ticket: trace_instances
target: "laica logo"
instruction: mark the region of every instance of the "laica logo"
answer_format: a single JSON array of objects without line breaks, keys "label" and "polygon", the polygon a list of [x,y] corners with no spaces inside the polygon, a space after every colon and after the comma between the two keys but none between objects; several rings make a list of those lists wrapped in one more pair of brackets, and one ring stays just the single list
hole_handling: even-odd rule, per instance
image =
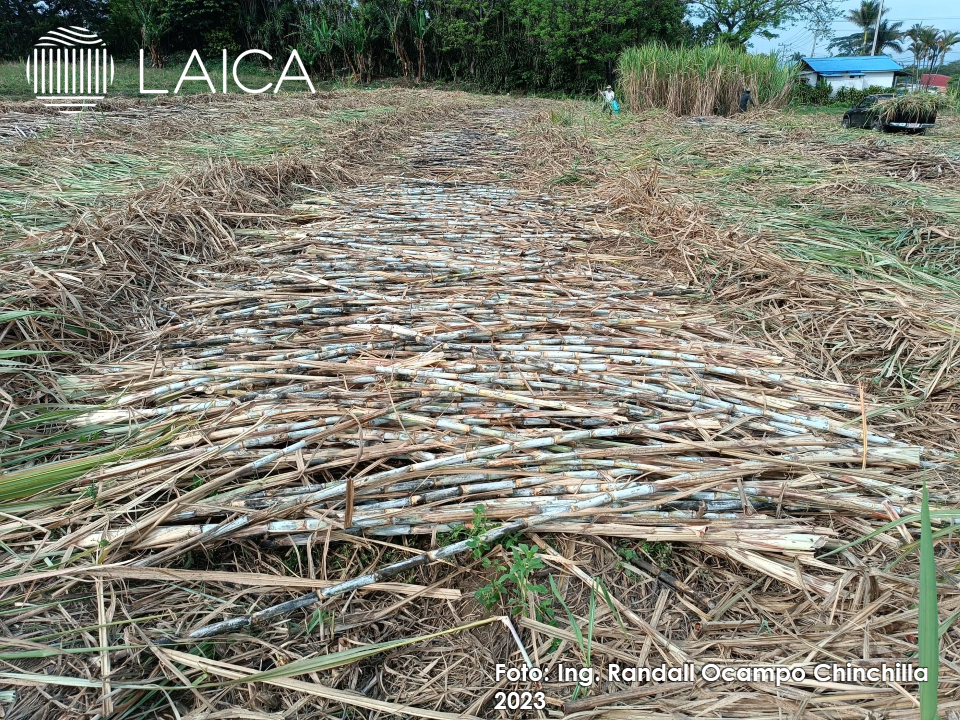
[{"label": "laica logo", "polygon": [[95,107],[97,101],[103,98],[109,85],[113,83],[114,69],[113,58],[109,55],[104,42],[95,34],[84,28],[75,27],[61,27],[44,35],[35,45],[32,58],[28,58],[26,68],[28,82],[32,83],[37,98],[43,101],[45,106],[57,108],[61,113],[72,114]]},{"label": "laica logo", "polygon": [[[55,108],[65,114],[76,114],[95,107],[114,80],[114,61],[105,44],[96,34],[84,28],[74,26],[69,28],[61,27],[44,35],[34,46],[32,58],[27,58],[26,69],[27,82],[32,84],[35,95],[45,106]],[[296,48],[292,50],[275,84],[270,83],[258,88],[247,87],[241,82],[238,70],[242,61],[250,55],[259,55],[272,63],[273,57],[263,50],[251,49],[240,53],[233,63],[232,70],[233,84],[244,94],[278,93],[285,81],[303,81],[311,94],[317,92]],[[204,82],[211,94],[231,92],[228,86],[229,66],[227,49],[222,50],[222,84],[218,91],[198,51],[194,48],[173,91],[174,96],[179,94],[185,81]],[[140,49],[140,95],[145,96],[171,93],[167,88],[146,88],[144,50]],[[300,74],[290,74],[298,69]],[[191,75],[192,71],[201,73]]]}]

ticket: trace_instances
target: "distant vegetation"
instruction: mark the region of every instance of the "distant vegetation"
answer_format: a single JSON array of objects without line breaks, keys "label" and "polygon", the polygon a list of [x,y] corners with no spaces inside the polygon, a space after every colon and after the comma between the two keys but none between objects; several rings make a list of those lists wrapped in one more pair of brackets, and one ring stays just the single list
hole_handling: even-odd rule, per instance
[{"label": "distant vegetation", "polygon": [[571,92],[594,90],[605,81],[622,48],[653,40],[680,42],[693,36],[694,28],[684,20],[684,0],[243,0],[72,0],[57,5],[75,7],[73,15],[45,13],[44,4],[15,0],[11,9],[0,2],[0,58],[15,59],[23,57],[42,32],[60,25],[83,25],[100,34],[117,59],[132,59],[143,49],[149,65],[181,65],[194,47],[217,66],[223,48],[233,57],[247,49],[262,49],[275,57],[271,64],[282,66],[294,48],[318,81],[335,77],[367,83],[374,78],[397,77],[412,81],[454,81],[493,91],[540,90]]},{"label": "distant vegetation", "polygon": [[[659,82],[675,70],[662,68],[641,103],[728,111],[738,72],[754,87],[758,103],[780,103],[786,67],[776,67],[770,58],[746,59],[745,51],[751,39],[776,37],[782,29],[799,22],[826,29],[839,15],[839,0],[548,0],[198,0],[9,0],[0,3],[0,60],[22,61],[42,34],[61,25],[85,26],[103,37],[116,61],[136,60],[142,49],[149,67],[179,74],[192,49],[198,50],[211,73],[217,71],[224,48],[231,60],[248,48],[266,51],[273,59],[248,55],[250,72],[277,72],[295,48],[316,82],[341,81],[369,84],[376,79],[399,79],[406,83],[450,82],[476,90],[577,94],[594,92],[611,81],[620,54],[632,47],[657,48],[664,61],[692,61],[695,75],[683,75],[684,99],[667,99]],[[878,0],[864,0],[845,17],[860,29],[852,35],[824,39],[835,54],[849,54],[910,52],[916,82],[921,74],[935,72],[958,73],[957,63],[946,64],[947,53],[960,42],[960,34],[918,24],[908,29],[885,19]],[[626,64],[656,59],[647,49],[627,53]],[[636,67],[624,79],[625,89],[634,93]],[[802,99],[817,101],[809,91]],[[736,57],[735,69],[726,62]]]},{"label": "distant vegetation", "polygon": [[295,48],[317,81],[335,77],[367,83],[374,78],[402,78],[407,82],[451,81],[493,91],[530,90],[575,93],[595,91],[608,82],[619,53],[626,48],[656,42],[672,45],[722,45],[741,50],[755,37],[775,37],[778,31],[794,22],[827,21],[836,15],[837,0],[739,0],[735,3],[706,0],[240,0],[9,0],[0,3],[0,60],[21,60],[43,33],[62,25],[83,26],[101,35],[117,60],[136,59],[141,49],[153,67],[180,66],[194,48],[206,58],[218,62],[223,48],[233,56],[247,49],[261,49],[273,55],[272,65],[282,64]]}]

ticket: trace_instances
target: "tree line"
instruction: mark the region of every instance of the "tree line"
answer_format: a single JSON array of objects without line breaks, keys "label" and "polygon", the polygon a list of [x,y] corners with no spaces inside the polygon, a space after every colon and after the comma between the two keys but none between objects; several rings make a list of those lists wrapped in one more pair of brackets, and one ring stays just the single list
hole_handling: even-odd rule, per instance
[{"label": "tree line", "polygon": [[322,77],[350,77],[363,82],[375,77],[402,77],[412,81],[445,80],[470,83],[491,90],[553,90],[571,92],[593,90],[610,79],[610,71],[622,49],[653,41],[672,46],[722,43],[742,50],[753,36],[770,37],[791,22],[829,19],[838,0],[5,0],[0,3],[0,59],[24,58],[40,35],[60,25],[78,25],[99,33],[117,58],[135,58],[141,48],[151,64],[159,67],[196,49],[209,55],[257,48],[280,59],[296,49],[311,71]]},{"label": "tree line", "polygon": [[[773,36],[792,23],[802,22],[826,35],[831,21],[839,15],[835,0],[5,0],[0,3],[0,59],[23,59],[42,34],[61,25],[83,26],[100,34],[117,59],[135,58],[142,48],[150,64],[157,66],[182,59],[195,48],[207,58],[254,48],[266,51],[282,62],[294,48],[311,71],[321,78],[348,77],[365,83],[376,77],[400,77],[411,81],[436,80],[460,82],[495,91],[550,90],[575,93],[594,89],[610,80],[610,71],[623,48],[654,42],[667,46],[723,44],[744,50],[751,38]],[[960,34],[918,24],[908,29],[888,20],[878,0],[865,0],[845,17],[861,30],[829,41],[830,50],[841,55],[910,51],[917,76],[942,70],[947,53],[960,41]]]},{"label": "tree line", "polygon": [[41,33],[60,25],[79,25],[99,33],[117,58],[136,57],[141,47],[152,66],[162,66],[196,49],[210,57],[219,57],[222,49],[234,54],[253,48],[265,50],[282,63],[295,48],[308,68],[322,78],[349,77],[365,83],[375,77],[401,77],[412,81],[445,80],[471,83],[490,90],[541,89],[575,92],[594,88],[604,81],[622,48],[654,40],[676,43],[691,40],[695,29],[685,18],[684,0],[50,0],[44,4],[29,0],[11,0],[0,5],[0,57],[11,59],[25,56]]}]

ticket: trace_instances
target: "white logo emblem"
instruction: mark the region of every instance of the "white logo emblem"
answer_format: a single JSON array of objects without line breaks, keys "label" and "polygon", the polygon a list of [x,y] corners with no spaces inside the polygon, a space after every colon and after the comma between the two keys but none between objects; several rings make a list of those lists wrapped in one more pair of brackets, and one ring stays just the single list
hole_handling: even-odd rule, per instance
[{"label": "white logo emblem", "polygon": [[28,82],[32,82],[36,97],[44,102],[44,106],[57,108],[61,113],[74,114],[96,106],[96,102],[103,98],[108,86],[113,82],[114,71],[113,58],[109,55],[104,42],[95,34],[84,28],[74,26],[69,28],[61,27],[44,35],[35,45],[32,58],[28,58],[26,68]]}]

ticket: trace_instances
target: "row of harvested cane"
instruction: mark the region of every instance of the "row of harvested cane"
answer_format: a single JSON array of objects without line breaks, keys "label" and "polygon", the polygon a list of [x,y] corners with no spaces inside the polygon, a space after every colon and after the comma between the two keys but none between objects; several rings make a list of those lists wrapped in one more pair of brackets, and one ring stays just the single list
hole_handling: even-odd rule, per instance
[{"label": "row of harvested cane", "polygon": [[[526,529],[687,542],[826,598],[844,592],[841,569],[816,558],[815,550],[839,545],[836,517],[889,519],[918,512],[917,472],[939,467],[951,459],[870,430],[866,420],[894,415],[867,401],[858,387],[805,378],[775,354],[733,340],[680,289],[656,287],[584,250],[584,241],[605,231],[595,215],[573,211],[545,198],[517,198],[509,190],[478,184],[399,180],[381,188],[360,187],[304,202],[295,232],[250,231],[232,261],[197,271],[198,290],[168,303],[180,320],[143,344],[160,344],[159,357],[125,362],[67,382],[64,389],[92,408],[73,422],[108,434],[166,428],[162,450],[96,471],[94,483],[138,477],[145,493],[119,520],[110,517],[63,542],[134,553],[140,565],[157,565],[202,543],[258,539],[270,545],[303,544],[338,533],[385,537],[449,532],[472,524],[477,506],[495,526],[485,532],[254,614],[193,630],[194,638],[240,628],[416,567]],[[199,481],[188,492],[175,492],[171,479],[193,476]],[[956,494],[937,492],[935,501],[953,505]]]}]

